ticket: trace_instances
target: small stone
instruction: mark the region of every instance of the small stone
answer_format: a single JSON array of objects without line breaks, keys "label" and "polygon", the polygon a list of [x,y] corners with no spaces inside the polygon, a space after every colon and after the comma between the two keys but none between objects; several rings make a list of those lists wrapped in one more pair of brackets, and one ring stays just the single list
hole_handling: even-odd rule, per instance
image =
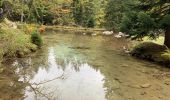
[{"label": "small stone", "polygon": [[151,85],[147,83],[148,84],[144,84],[140,86],[143,88],[149,88]]},{"label": "small stone", "polygon": [[113,78],[120,83],[124,83],[122,81],[121,82],[119,78]]},{"label": "small stone", "polygon": [[83,33],[83,35],[86,35],[86,33]]},{"label": "small stone", "polygon": [[129,66],[124,64],[122,65],[120,66],[122,67],[129,67]]},{"label": "small stone", "polygon": [[146,95],[148,93],[144,92],[141,92],[141,95]]},{"label": "small stone", "polygon": [[157,97],[160,99],[163,97],[159,96]]},{"label": "small stone", "polygon": [[168,85],[170,85],[170,83],[166,82],[163,84]]}]

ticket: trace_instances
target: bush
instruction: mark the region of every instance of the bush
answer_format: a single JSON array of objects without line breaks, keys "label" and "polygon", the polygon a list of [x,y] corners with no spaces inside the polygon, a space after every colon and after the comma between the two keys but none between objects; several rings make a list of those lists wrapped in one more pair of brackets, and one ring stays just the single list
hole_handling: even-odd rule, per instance
[{"label": "bush", "polygon": [[89,21],[87,23],[87,27],[90,28],[94,28],[95,24],[95,20],[93,18],[89,19]]},{"label": "bush", "polygon": [[37,32],[39,31],[34,31],[31,35],[31,39],[32,43],[36,45],[40,48],[42,45],[42,39],[39,33]]}]

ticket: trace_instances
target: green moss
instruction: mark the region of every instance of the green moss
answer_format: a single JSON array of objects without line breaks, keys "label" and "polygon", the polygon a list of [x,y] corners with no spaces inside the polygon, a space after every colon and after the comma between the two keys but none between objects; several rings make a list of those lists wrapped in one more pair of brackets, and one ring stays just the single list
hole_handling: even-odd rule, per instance
[{"label": "green moss", "polygon": [[162,57],[164,61],[169,62],[170,62],[170,50],[169,49],[165,51],[161,54],[161,58]]},{"label": "green moss", "polygon": [[131,55],[137,57],[141,59],[143,59],[156,62],[167,66],[170,66],[170,50],[167,49],[166,46],[161,45],[151,42],[146,42],[139,44],[135,46],[131,52]]}]

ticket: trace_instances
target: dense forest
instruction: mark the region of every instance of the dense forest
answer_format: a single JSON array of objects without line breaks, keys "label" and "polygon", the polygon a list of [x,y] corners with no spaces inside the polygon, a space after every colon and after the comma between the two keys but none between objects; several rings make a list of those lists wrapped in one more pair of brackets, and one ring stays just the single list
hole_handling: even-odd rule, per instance
[{"label": "dense forest", "polygon": [[151,35],[149,36],[154,37],[161,33],[166,33],[165,43],[169,48],[170,45],[167,39],[169,37],[169,27],[170,19],[169,15],[170,11],[170,7],[169,0],[1,0],[1,10],[4,10],[2,15],[13,21],[19,21],[29,23],[36,23],[50,25],[68,25],[88,27],[104,27],[109,29],[113,29],[115,31],[121,31],[131,35],[135,35],[138,38],[142,37],[146,35]]},{"label": "dense forest", "polygon": [[1,8],[5,9],[5,16],[11,20],[16,21],[18,21],[30,23],[36,23],[52,25],[73,25],[75,24],[87,27],[101,26],[99,25],[102,23],[104,16],[104,8],[106,4],[106,1],[98,0],[1,0]]}]

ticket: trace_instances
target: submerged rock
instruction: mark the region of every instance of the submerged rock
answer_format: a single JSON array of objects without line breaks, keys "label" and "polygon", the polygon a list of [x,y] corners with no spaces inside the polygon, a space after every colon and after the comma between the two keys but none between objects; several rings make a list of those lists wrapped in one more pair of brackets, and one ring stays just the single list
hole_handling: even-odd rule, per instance
[{"label": "submerged rock", "polygon": [[151,87],[151,84],[147,84],[149,83],[145,84],[144,84],[139,87],[143,88],[147,88]]},{"label": "submerged rock", "polygon": [[127,47],[123,46],[123,49],[125,53],[129,54],[130,52],[130,51]]},{"label": "submerged rock", "polygon": [[86,35],[86,33],[83,33],[83,35]]}]

